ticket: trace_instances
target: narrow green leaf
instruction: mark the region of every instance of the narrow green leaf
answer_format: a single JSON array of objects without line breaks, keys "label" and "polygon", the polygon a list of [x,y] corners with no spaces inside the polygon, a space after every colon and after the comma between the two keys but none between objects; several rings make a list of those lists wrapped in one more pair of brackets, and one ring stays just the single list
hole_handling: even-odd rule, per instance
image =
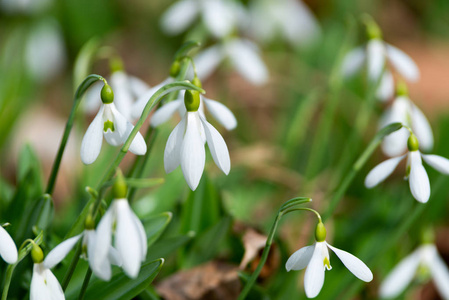
[{"label": "narrow green leaf", "polygon": [[188,234],[173,237],[159,240],[152,247],[147,256],[148,259],[155,259],[155,257],[161,257],[166,258],[170,254],[175,251],[179,248],[185,245],[192,240],[195,236],[195,232],[186,233]]},{"label": "narrow green leaf", "polygon": [[143,226],[144,226],[148,241],[148,247],[150,247],[160,236],[170,222],[172,218],[172,213],[170,212],[167,212],[154,216],[147,218],[142,221]]}]

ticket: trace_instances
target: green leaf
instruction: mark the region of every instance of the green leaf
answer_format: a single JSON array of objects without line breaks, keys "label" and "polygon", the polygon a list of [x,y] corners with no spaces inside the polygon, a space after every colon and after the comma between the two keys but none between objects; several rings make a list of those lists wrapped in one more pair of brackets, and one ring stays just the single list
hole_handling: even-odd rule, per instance
[{"label": "green leaf", "polygon": [[175,56],[175,60],[177,60],[187,55],[190,50],[200,47],[201,45],[199,42],[195,41],[188,41],[182,45],[176,53]]},{"label": "green leaf", "polygon": [[102,281],[96,278],[91,281],[87,290],[85,300],[92,300],[104,299],[113,300],[121,300],[132,299],[144,290],[155,278],[164,264],[164,259],[160,259],[145,262],[141,268],[138,277],[134,279],[128,277],[121,271],[117,274],[113,276],[109,282]]},{"label": "green leaf", "polygon": [[[17,181],[22,182],[26,179],[28,179],[28,173],[32,173],[33,182],[34,188],[37,194],[43,194],[43,175],[40,162],[38,157],[36,153],[31,145],[27,144],[20,151],[18,167],[17,174]],[[30,186],[32,185],[27,181]]]},{"label": "green leaf", "polygon": [[185,245],[192,240],[195,236],[195,232],[186,233],[188,234],[173,237],[159,240],[152,247],[147,256],[148,259],[155,259],[155,257],[162,257],[164,258],[181,247]]},{"label": "green leaf", "polygon": [[160,236],[170,222],[172,218],[172,213],[170,212],[167,212],[154,216],[147,218],[142,221],[143,226],[144,226],[148,241],[148,247],[150,247]]}]

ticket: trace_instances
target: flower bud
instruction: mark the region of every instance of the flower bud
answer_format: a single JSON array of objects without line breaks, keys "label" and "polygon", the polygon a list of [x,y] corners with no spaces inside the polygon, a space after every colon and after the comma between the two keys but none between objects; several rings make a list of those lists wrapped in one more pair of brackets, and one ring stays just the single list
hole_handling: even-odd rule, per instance
[{"label": "flower bud", "polygon": [[365,23],[366,27],[366,32],[369,40],[370,39],[380,39],[382,38],[382,34],[381,30],[377,24],[370,15],[364,15],[363,18],[363,22]]},{"label": "flower bud", "polygon": [[104,104],[109,104],[113,102],[114,98],[114,94],[112,88],[106,83],[105,83],[101,91],[101,99]]},{"label": "flower bud", "polygon": [[180,71],[180,62],[177,60],[175,60],[172,64],[170,68],[170,77],[177,77]]},{"label": "flower bud", "polygon": [[396,92],[397,96],[408,96],[408,89],[406,83],[402,81],[400,81],[397,85]]},{"label": "flower bud", "polygon": [[32,244],[31,255],[32,259],[34,263],[41,263],[44,259],[44,255],[42,250],[38,245],[33,242]]},{"label": "flower bud", "polygon": [[200,95],[198,91],[192,90],[187,90],[185,91],[184,100],[185,106],[187,111],[189,112],[193,112],[198,111],[198,109],[200,105]]},{"label": "flower bud", "polygon": [[128,189],[127,185],[123,176],[121,172],[119,171],[117,175],[116,179],[113,185],[112,190],[113,195],[114,199],[117,199],[126,198]]},{"label": "flower bud", "polygon": [[419,143],[417,137],[412,133],[411,133],[408,139],[407,144],[408,148],[410,152],[417,151],[419,148]]},{"label": "flower bud", "polygon": [[324,242],[326,238],[326,230],[324,225],[320,220],[316,227],[315,232],[315,238],[317,242]]}]

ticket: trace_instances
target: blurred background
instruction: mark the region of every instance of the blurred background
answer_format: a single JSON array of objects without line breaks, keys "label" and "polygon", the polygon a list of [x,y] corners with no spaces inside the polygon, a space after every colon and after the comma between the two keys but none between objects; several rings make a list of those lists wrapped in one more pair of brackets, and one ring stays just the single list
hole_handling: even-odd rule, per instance
[{"label": "blurred background", "polygon": [[[409,84],[410,97],[426,114],[433,128],[436,144],[433,153],[449,158],[449,0],[393,0],[377,1],[339,0],[306,0],[306,4],[318,20],[321,34],[312,44],[295,47],[278,37],[259,45],[261,56],[269,71],[269,81],[255,87],[226,64],[202,82],[208,97],[226,104],[235,114],[239,124],[234,131],[228,132],[216,125],[229,146],[232,164],[231,174],[226,177],[209,161],[199,189],[217,196],[219,205],[232,218],[231,237],[212,256],[234,267],[239,264],[247,245],[241,240],[250,232],[267,233],[279,205],[296,195],[314,198],[312,206],[320,212],[325,212],[332,191],[337,188],[352,164],[377,131],[377,120],[388,104],[376,103],[370,115],[368,128],[359,134],[353,151],[348,152],[348,134],[352,129],[352,122],[366,94],[364,80],[355,79],[344,82],[330,133],[321,143],[320,156],[310,164],[316,130],[329,99],[329,84],[332,71],[342,53],[366,42],[365,28],[360,21],[360,14],[368,13],[379,23],[385,41],[403,50],[415,61],[421,72],[420,81]],[[125,71],[153,86],[166,79],[176,50],[188,39],[201,36],[201,24],[192,25],[193,31],[172,36],[164,34],[160,27],[161,16],[174,1],[46,0],[0,0],[0,162],[0,194],[7,198],[17,183],[19,157],[30,150],[40,159],[43,181],[48,177],[72,104],[74,91],[74,64],[81,49],[89,41],[114,48],[123,61]],[[332,272],[326,272],[326,281],[319,299],[376,299],[379,283],[398,261],[419,245],[422,230],[435,228],[437,246],[444,259],[449,263],[448,178],[428,168],[432,189],[432,196],[423,214],[378,259],[379,244],[388,239],[417,206],[402,178],[404,169],[399,169],[392,180],[370,191],[364,187],[363,180],[369,170],[385,158],[378,150],[353,182],[327,225],[331,242],[365,260],[375,273],[375,281],[368,286],[354,285],[355,279],[334,256]],[[63,161],[55,192],[57,233],[61,236],[86,202],[85,185],[95,186],[117,149],[105,144],[100,158],[94,165],[83,166],[79,153],[82,136],[94,114],[79,112]],[[312,216],[299,213],[286,218],[279,230],[277,242],[259,283],[264,288],[253,298],[294,299],[304,298],[302,279],[303,272],[286,273],[283,265],[289,254],[307,244],[315,222]],[[190,195],[179,168],[167,176],[163,170],[162,157],[167,137],[179,119],[174,119],[161,127],[154,142],[150,163],[145,168],[145,175],[166,178],[166,183],[159,188],[139,192],[134,205],[142,215],[172,210],[175,218],[183,213],[182,204]],[[160,294],[164,294],[164,279],[176,273],[179,267],[190,268],[206,261],[182,262],[179,257],[169,261],[157,280]],[[402,297],[406,299],[440,299],[432,283],[420,284],[416,282]],[[89,72],[109,77],[110,71],[107,60],[97,58]],[[218,40],[202,36],[205,48]],[[174,221],[169,232],[183,231]],[[258,263],[253,260],[245,270],[249,273]],[[242,7],[250,8],[249,1],[241,0]],[[133,160],[128,154],[124,167]]]}]

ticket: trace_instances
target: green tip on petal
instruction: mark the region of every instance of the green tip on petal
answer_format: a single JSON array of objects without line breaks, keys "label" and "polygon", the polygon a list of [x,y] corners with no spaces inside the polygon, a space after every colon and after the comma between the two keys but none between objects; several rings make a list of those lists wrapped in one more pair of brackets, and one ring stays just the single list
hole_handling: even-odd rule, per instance
[{"label": "green tip on petal", "polygon": [[32,246],[33,244],[31,251],[31,256],[34,263],[41,263],[44,259],[44,255],[42,250],[37,244],[33,243]]},{"label": "green tip on petal", "polygon": [[114,98],[114,94],[112,88],[106,83],[105,83],[101,91],[101,99],[104,104],[109,104],[113,102]]},{"label": "green tip on petal", "polygon": [[108,132],[106,131],[111,130],[113,132],[115,131],[115,127],[113,122],[109,120],[105,122],[104,123],[104,129],[103,127],[104,132]]},{"label": "green tip on petal", "polygon": [[200,95],[198,91],[190,90],[186,90],[184,97],[184,101],[185,105],[187,111],[192,112],[198,111],[200,104]]},{"label": "green tip on petal", "polygon": [[172,64],[170,68],[170,76],[174,78],[177,77],[180,71],[180,64],[179,60],[175,60]]},{"label": "green tip on petal", "polygon": [[324,242],[326,238],[326,230],[324,224],[320,221],[317,225],[315,231],[315,237],[317,242]]},{"label": "green tip on petal", "polygon": [[412,133],[411,133],[408,139],[407,144],[408,148],[410,152],[417,151],[419,148],[419,143],[417,137]]},{"label": "green tip on petal", "polygon": [[112,190],[113,195],[114,199],[117,199],[126,198],[127,194],[128,188],[122,173],[119,169],[117,172],[117,174],[116,179],[113,185]]},{"label": "green tip on petal", "polygon": [[400,81],[397,85],[396,92],[397,96],[408,96],[408,88],[405,82],[404,81]]}]

